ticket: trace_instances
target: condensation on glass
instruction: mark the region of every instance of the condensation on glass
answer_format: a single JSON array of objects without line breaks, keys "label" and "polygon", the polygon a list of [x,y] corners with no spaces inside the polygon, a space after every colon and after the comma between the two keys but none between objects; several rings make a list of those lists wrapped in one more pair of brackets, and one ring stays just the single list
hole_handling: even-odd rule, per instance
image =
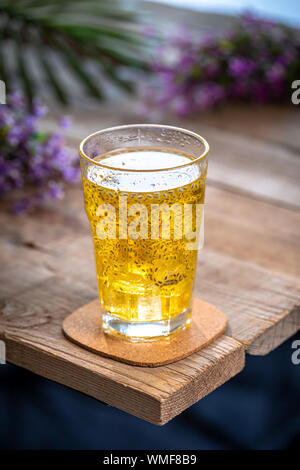
[{"label": "condensation on glass", "polygon": [[150,341],[171,335],[188,327],[191,321],[191,304],[196,271],[199,236],[203,222],[203,209],[207,166],[208,144],[203,138],[193,132],[169,126],[151,125],[128,125],[108,129],[95,133],[83,140],[80,146],[81,165],[85,208],[92,229],[103,326],[105,332],[132,341]]}]

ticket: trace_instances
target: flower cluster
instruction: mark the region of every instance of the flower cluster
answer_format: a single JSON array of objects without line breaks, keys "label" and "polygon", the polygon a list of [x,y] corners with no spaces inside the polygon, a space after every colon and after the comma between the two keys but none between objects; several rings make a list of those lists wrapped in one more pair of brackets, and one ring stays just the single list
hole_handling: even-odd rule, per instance
[{"label": "flower cluster", "polygon": [[[24,99],[18,91],[8,96],[8,105],[0,105],[0,199],[13,199],[15,212],[22,213],[29,211],[51,199],[61,199],[63,195],[63,182],[74,183],[78,181],[80,172],[78,159],[76,153],[65,147],[63,135],[59,133],[46,134],[38,131],[38,120],[46,114],[46,108],[37,102],[33,103],[32,110],[28,113]],[[61,128],[66,128],[71,124],[65,116],[60,123]]]},{"label": "flower cluster", "polygon": [[300,45],[299,38],[294,31],[282,25],[259,19],[250,14],[245,14],[240,17],[231,29],[219,35],[211,33],[195,37],[188,31],[184,31],[171,37],[167,37],[159,47],[152,67],[155,77],[154,82],[143,89],[143,100],[145,109],[170,109],[180,115],[186,115],[193,112],[211,107],[227,100],[240,99],[257,102],[272,102],[285,100],[291,94],[291,82],[300,77]]}]

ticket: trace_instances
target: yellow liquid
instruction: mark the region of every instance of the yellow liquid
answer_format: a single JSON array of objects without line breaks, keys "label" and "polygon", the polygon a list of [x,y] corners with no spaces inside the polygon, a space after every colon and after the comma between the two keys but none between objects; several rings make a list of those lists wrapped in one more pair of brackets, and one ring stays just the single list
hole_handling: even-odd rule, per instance
[{"label": "yellow liquid", "polygon": [[[126,196],[128,212],[133,203],[144,204],[150,214],[152,204],[188,204],[204,204],[204,196],[206,171],[200,171],[196,164],[171,172],[169,176],[167,172],[147,173],[128,172],[123,174],[91,164],[83,176],[83,183],[85,206],[93,234],[100,301],[105,311],[120,319],[132,322],[147,322],[172,319],[184,311],[190,312],[191,298],[195,275],[197,259],[197,250],[187,250],[184,234],[182,239],[175,239],[174,219],[171,214],[171,224],[170,239],[163,239],[160,226],[159,239],[151,239],[151,217],[148,221],[148,239],[119,239],[119,196]],[[107,154],[97,158],[105,165],[116,168],[132,168],[140,170],[155,169],[178,166],[190,162],[192,157],[171,150],[136,148]],[[116,210],[117,239],[99,239],[97,235],[97,225],[100,219],[96,209],[103,204],[111,204]],[[136,217],[128,216],[128,225]],[[193,227],[195,222],[193,214]]]}]

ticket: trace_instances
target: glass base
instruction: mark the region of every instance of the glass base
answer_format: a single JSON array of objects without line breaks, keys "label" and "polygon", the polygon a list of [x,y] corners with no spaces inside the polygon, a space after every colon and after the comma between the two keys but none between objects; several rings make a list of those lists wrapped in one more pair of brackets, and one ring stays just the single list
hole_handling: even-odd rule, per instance
[{"label": "glass base", "polygon": [[131,342],[149,342],[162,339],[165,339],[176,334],[190,326],[191,320],[191,310],[186,310],[170,320],[164,320],[148,322],[131,322],[116,317],[106,312],[103,313],[102,317],[103,325],[103,329],[106,334],[121,338]]}]

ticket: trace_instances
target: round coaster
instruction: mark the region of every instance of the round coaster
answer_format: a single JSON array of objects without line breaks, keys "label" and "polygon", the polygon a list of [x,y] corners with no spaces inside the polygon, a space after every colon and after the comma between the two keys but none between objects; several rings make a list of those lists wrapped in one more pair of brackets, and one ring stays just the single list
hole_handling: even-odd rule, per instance
[{"label": "round coaster", "polygon": [[192,321],[190,327],[176,335],[170,338],[151,342],[139,343],[128,342],[124,340],[106,335],[101,328],[101,313],[98,299],[95,300],[83,306],[71,314],[64,320],[62,328],[65,336],[73,342],[89,350],[102,356],[137,366],[152,367],[156,367],[178,361],[196,352],[213,341],[225,331],[228,323],[225,314],[212,305],[200,299],[195,298],[193,304]]}]

